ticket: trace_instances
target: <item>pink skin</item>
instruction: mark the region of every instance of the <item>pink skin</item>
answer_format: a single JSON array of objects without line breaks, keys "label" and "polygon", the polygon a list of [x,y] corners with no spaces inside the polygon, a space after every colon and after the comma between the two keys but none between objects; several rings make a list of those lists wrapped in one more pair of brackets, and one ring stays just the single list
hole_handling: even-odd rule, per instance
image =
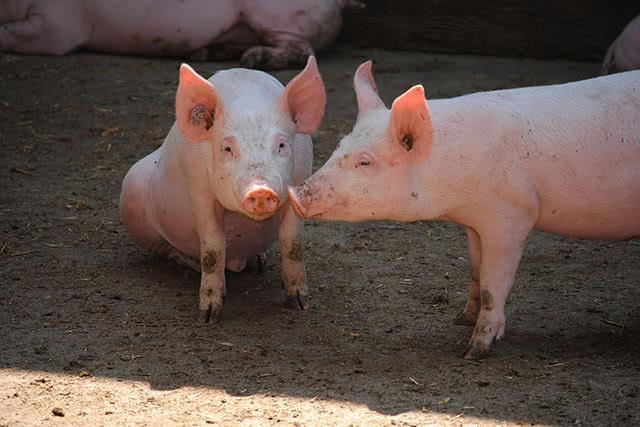
[{"label": "pink skin", "polygon": [[621,33],[609,47],[604,58],[602,72],[604,74],[640,69],[640,16],[637,16],[625,27]]},{"label": "pink skin", "polygon": [[493,341],[503,338],[505,327],[504,306],[512,285],[527,236],[533,228],[574,237],[600,239],[630,239],[640,235],[640,70],[566,84],[479,93],[425,103],[423,86],[415,86],[396,99],[389,111],[377,95],[371,72],[371,63],[367,62],[357,70],[354,81],[359,110],[358,118],[352,133],[343,139],[327,163],[302,185],[287,189],[297,214],[305,218],[356,221],[378,219],[405,221],[428,220],[447,220],[462,224],[467,232],[472,278],[468,302],[456,322],[476,326],[464,357],[475,358],[487,353]]},{"label": "pink skin", "polygon": [[234,271],[242,271],[248,258],[262,254],[277,237],[280,242],[283,281],[288,304],[306,309],[308,293],[301,238],[303,224],[287,201],[286,185],[302,183],[311,173],[312,149],[310,134],[318,128],[324,114],[325,91],[314,57],[310,57],[305,69],[284,88],[274,77],[262,72],[243,69],[234,69],[218,72],[207,81],[185,64],[180,68],[180,81],[176,98],[176,121],[161,147],[136,163],[124,178],[120,202],[121,218],[131,237],[140,247],[168,256],[202,271],[199,309],[205,321],[217,318],[222,308],[225,291],[225,267]]},{"label": "pink skin", "polygon": [[23,53],[62,55],[81,47],[97,51],[124,54],[182,57],[200,49],[216,45],[224,57],[240,57],[244,65],[251,68],[278,69],[290,66],[302,66],[314,51],[330,45],[337,35],[342,21],[341,12],[344,7],[362,7],[362,3],[352,0],[302,0],[294,2],[267,0],[212,1],[208,0],[140,0],[134,1],[112,0],[4,0],[0,9],[0,51]]}]

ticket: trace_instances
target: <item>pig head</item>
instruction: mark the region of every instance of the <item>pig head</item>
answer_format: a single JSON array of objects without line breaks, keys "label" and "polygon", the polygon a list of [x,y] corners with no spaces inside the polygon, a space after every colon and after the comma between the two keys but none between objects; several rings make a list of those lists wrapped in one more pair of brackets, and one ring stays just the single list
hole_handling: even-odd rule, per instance
[{"label": "pig head", "polygon": [[[313,56],[307,68],[290,83],[277,101],[277,108],[268,108],[260,101],[262,93],[256,92],[254,104],[234,97],[234,89],[225,88],[226,102],[222,100],[212,83],[201,77],[184,63],[180,70],[180,82],[176,98],[176,110],[177,124],[185,140],[190,143],[199,143],[203,141],[216,141],[216,148],[211,151],[207,171],[217,199],[227,210],[241,213],[254,220],[260,221],[271,217],[287,200],[286,185],[295,181],[293,156],[297,135],[314,132],[324,113],[323,86],[317,79],[317,67]],[[316,96],[320,102],[308,102]]]},{"label": "pig head", "polygon": [[298,214],[305,218],[354,221],[378,219],[412,220],[420,198],[420,208],[425,210],[420,214],[434,218],[439,216],[436,200],[439,196],[437,184],[434,179],[429,190],[412,178],[412,168],[428,159],[431,150],[432,140],[431,116],[426,104],[422,86],[415,86],[394,101],[391,110],[387,109],[377,93],[377,89],[371,73],[371,61],[360,66],[355,74],[354,83],[358,108],[358,117],[352,132],[341,141],[328,161],[309,179],[302,185],[289,189],[289,195]]}]

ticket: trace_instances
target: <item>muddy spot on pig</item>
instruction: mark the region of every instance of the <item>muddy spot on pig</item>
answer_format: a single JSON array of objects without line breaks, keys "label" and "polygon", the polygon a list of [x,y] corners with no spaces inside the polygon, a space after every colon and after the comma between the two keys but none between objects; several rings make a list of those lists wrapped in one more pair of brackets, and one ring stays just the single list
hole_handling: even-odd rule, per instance
[{"label": "muddy spot on pig", "polygon": [[495,307],[495,299],[492,293],[487,289],[482,289],[481,292],[481,302],[482,306],[485,310],[490,311]]},{"label": "muddy spot on pig", "polygon": [[295,262],[299,262],[303,261],[304,255],[304,251],[303,242],[301,241],[294,241],[292,244],[291,248],[288,255],[289,259]]},{"label": "muddy spot on pig", "polygon": [[215,272],[218,261],[219,255],[216,250],[209,250],[202,259],[201,263],[202,267],[202,271],[207,274],[211,274]]}]

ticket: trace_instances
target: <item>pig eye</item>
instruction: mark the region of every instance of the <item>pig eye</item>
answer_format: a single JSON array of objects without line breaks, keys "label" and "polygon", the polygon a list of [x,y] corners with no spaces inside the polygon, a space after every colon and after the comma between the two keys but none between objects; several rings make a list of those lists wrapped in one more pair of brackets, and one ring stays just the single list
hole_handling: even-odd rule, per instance
[{"label": "pig eye", "polygon": [[223,156],[223,158],[231,159],[236,157],[235,151],[234,149],[235,145],[235,141],[233,137],[229,137],[224,139],[220,147],[221,152]]},{"label": "pig eye", "polygon": [[355,165],[355,168],[363,167],[367,167],[373,165],[374,161],[372,157],[365,153],[361,154],[363,155],[358,156],[358,159]]}]

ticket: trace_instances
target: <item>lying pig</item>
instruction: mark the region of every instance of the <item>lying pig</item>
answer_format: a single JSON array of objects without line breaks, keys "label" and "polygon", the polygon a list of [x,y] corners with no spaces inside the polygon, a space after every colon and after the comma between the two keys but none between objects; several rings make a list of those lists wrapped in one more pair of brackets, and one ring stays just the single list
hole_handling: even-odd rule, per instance
[{"label": "lying pig", "polygon": [[297,213],[304,218],[353,221],[383,219],[403,221],[446,220],[462,224],[467,234],[472,281],[467,304],[456,322],[476,326],[464,358],[476,358],[487,352],[492,342],[503,337],[505,329],[504,306],[512,285],[527,236],[533,228],[575,237],[601,239],[627,239],[640,236],[640,71],[634,71],[567,84],[486,92],[426,103],[422,85],[415,86],[394,100],[390,112],[378,96],[371,72],[371,62],[359,66],[354,79],[359,114],[353,131],[342,140],[326,164],[303,184],[288,190]]},{"label": "lying pig", "polygon": [[302,0],[294,2],[271,0],[167,0],[108,1],[94,0],[3,0],[0,6],[0,51],[36,54],[62,55],[80,47],[109,53],[181,57],[213,45],[217,46],[224,56],[239,57],[244,65],[251,68],[278,69],[290,66],[302,66],[313,51],[330,45],[336,37],[341,25],[341,12],[344,7],[363,7],[356,0]]},{"label": "lying pig", "polygon": [[622,32],[609,47],[604,58],[602,70],[603,74],[640,69],[640,16],[637,16],[624,28]]},{"label": "lying pig", "polygon": [[180,80],[176,98],[176,121],[161,147],[136,163],[124,178],[120,200],[121,219],[132,238],[140,247],[202,269],[199,310],[204,321],[218,318],[225,293],[225,270],[242,271],[248,258],[262,254],[278,236],[282,261],[282,272],[287,304],[306,308],[308,295],[301,234],[303,224],[287,202],[286,185],[302,183],[310,174],[312,162],[312,143],[309,135],[318,127],[324,114],[325,102],[324,86],[314,58],[310,56],[306,68],[284,88],[275,78],[263,72],[243,69],[234,69],[218,72],[207,81],[185,64],[180,67]]}]

